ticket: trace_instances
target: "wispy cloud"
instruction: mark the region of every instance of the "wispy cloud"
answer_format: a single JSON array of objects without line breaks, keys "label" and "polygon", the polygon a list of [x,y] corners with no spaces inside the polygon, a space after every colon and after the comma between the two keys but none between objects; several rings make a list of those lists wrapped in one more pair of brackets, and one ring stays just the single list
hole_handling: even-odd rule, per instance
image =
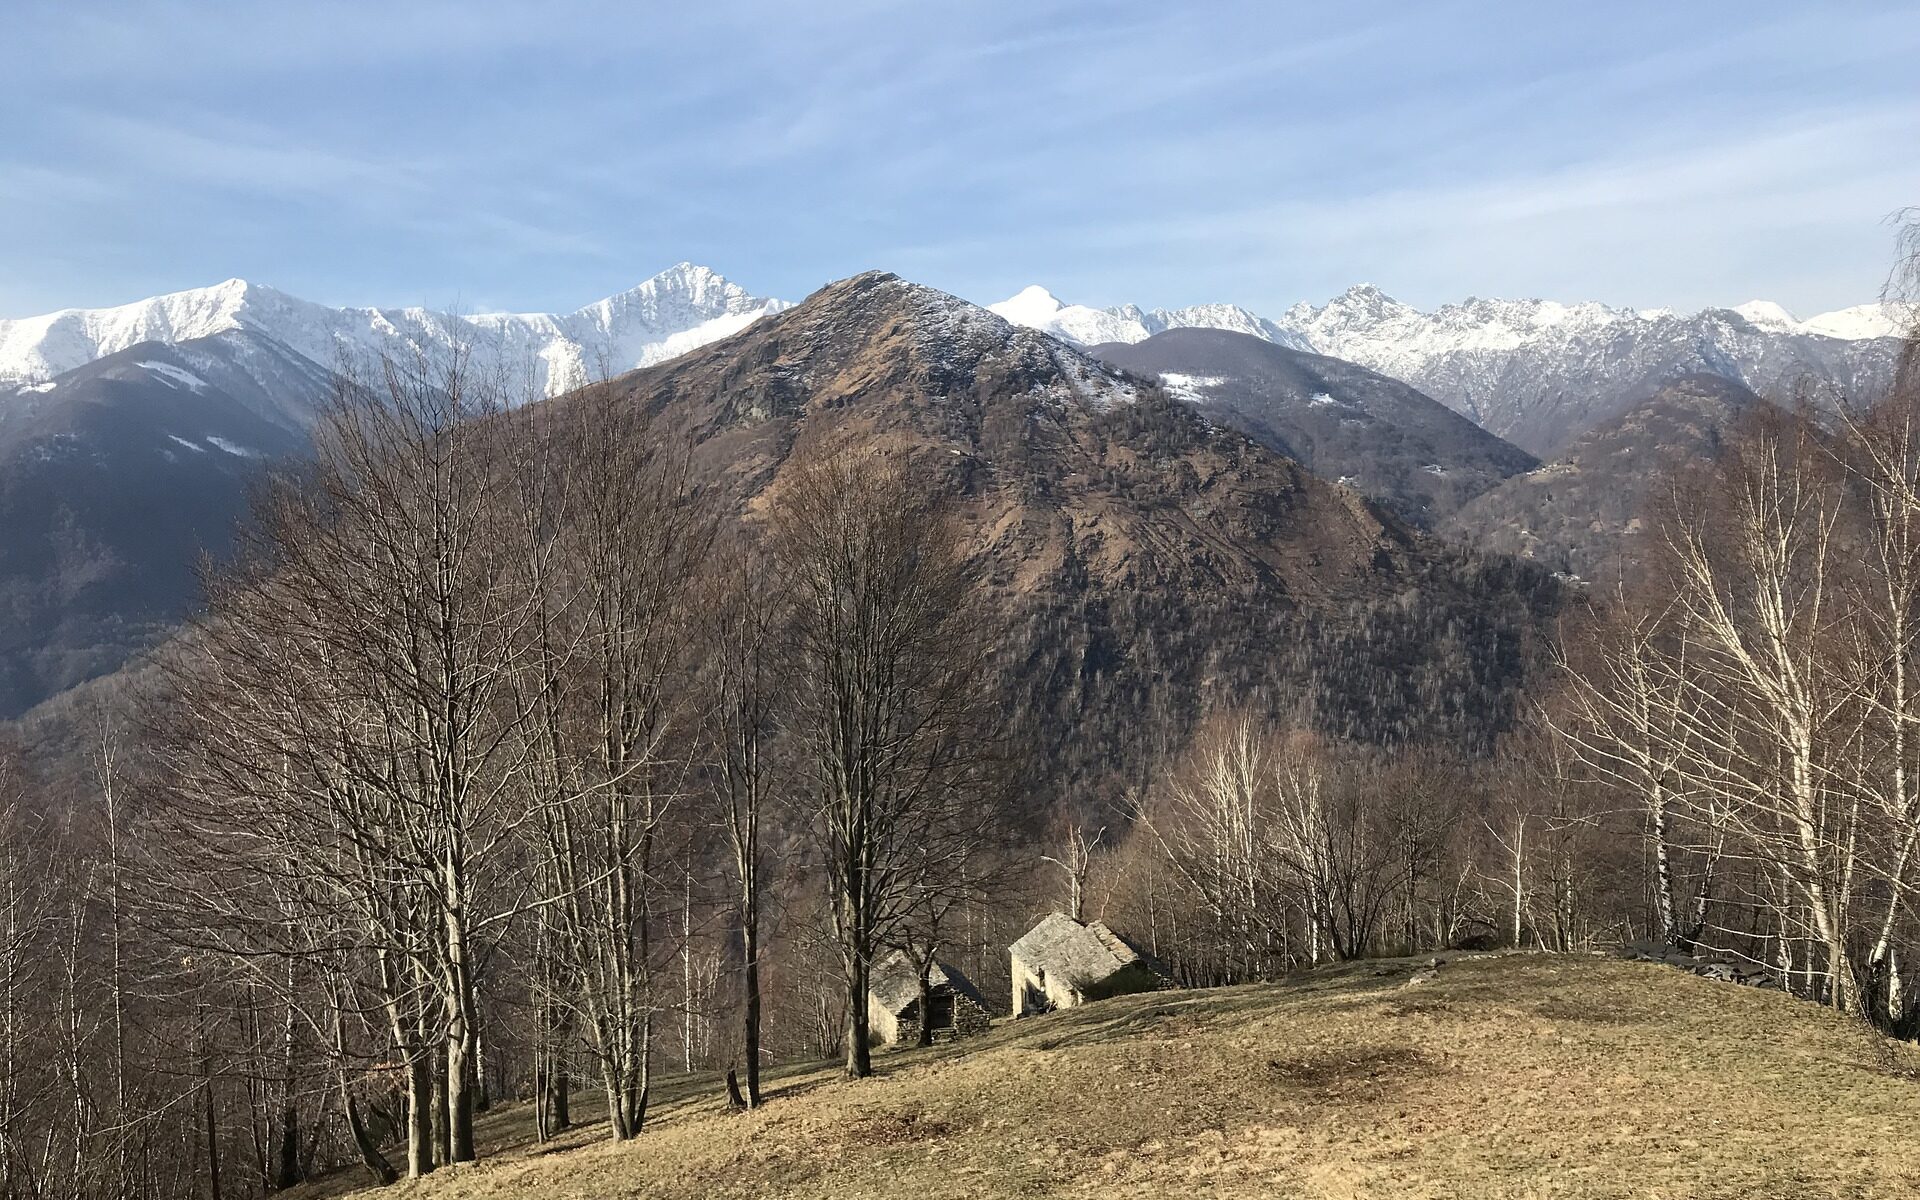
[{"label": "wispy cloud", "polygon": [[1804,309],[1863,299],[1877,287],[1890,236],[1878,218],[1920,194],[1907,146],[1920,134],[1920,100],[1908,82],[1920,26],[1897,7],[1752,5],[1737,24],[1696,5],[1622,11],[1433,0],[1364,8],[1045,2],[936,7],[865,0],[801,6],[758,0],[640,9],[610,2],[534,8],[501,0],[203,5],[20,5],[0,50],[0,137],[0,313],[135,296],[244,272],[323,300],[381,302],[482,294],[525,309],[571,307],[683,258],[708,259],[761,291],[792,295],[863,266],[890,266],[985,300],[1037,279],[1086,302],[1232,300],[1272,309],[1371,277],[1420,301],[1515,290],[1675,305],[1765,294]]}]

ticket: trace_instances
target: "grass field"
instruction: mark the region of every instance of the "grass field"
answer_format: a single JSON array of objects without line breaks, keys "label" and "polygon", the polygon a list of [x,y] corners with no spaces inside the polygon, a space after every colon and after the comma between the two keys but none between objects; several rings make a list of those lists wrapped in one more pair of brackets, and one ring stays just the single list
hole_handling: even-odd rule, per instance
[{"label": "grass field", "polygon": [[[1363,963],[1299,975],[1281,984],[1127,997],[1009,1025],[958,1046],[880,1055],[874,1080],[847,1083],[827,1064],[777,1073],[769,1103],[751,1114],[728,1114],[713,1079],[670,1080],[656,1120],[638,1141],[615,1148],[587,1128],[545,1148],[527,1144],[525,1110],[491,1113],[483,1130],[488,1159],[382,1193],[426,1200],[534,1200],[538,1198],[1212,1196],[1315,1197],[1843,1197],[1920,1195],[1920,1050],[1888,1044],[1833,1013],[1783,996],[1695,978],[1670,968],[1599,958],[1524,955],[1447,962],[1433,979],[1410,984],[1415,962]],[[337,1178],[308,1194],[333,1194],[358,1180]]]}]

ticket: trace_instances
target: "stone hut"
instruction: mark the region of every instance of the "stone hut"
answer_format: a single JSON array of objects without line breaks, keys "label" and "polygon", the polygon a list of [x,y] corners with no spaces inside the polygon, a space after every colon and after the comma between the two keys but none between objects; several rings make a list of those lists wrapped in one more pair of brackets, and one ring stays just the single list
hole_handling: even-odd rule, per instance
[{"label": "stone hut", "polygon": [[1070,1007],[1111,996],[1173,987],[1170,977],[1149,956],[1100,921],[1082,922],[1058,912],[1048,915],[1011,947],[1012,1009],[1014,1017]]},{"label": "stone hut", "polygon": [[[870,974],[868,994],[870,1037],[873,1044],[918,1044],[922,1023],[918,967],[906,953],[897,950],[874,963]],[[935,961],[929,976],[927,1020],[936,1042],[987,1031],[992,1017],[983,998],[974,986],[957,968]]]}]

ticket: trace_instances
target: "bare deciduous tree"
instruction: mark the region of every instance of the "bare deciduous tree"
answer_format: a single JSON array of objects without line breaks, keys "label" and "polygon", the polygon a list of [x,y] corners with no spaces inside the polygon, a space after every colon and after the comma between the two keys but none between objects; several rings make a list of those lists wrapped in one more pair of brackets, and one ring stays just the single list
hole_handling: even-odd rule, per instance
[{"label": "bare deciduous tree", "polygon": [[788,654],[795,730],[804,761],[846,987],[845,1057],[847,1074],[861,1078],[871,1073],[866,994],[874,958],[921,897],[929,873],[942,867],[922,852],[948,808],[977,799],[981,760],[990,753],[992,675],[988,672],[981,592],[955,515],[938,501],[939,490],[910,464],[873,453],[849,453],[801,462],[780,486],[770,506],[770,548],[794,607]]}]

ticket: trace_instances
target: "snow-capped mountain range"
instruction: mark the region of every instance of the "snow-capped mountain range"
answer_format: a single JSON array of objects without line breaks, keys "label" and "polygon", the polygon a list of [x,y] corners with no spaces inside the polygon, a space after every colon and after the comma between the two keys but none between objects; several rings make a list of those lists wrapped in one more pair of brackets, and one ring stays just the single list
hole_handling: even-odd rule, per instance
[{"label": "snow-capped mountain range", "polygon": [[531,374],[531,385],[549,396],[582,385],[604,369],[618,371],[654,364],[737,331],[761,316],[789,307],[785,302],[756,296],[707,268],[683,262],[622,293],[566,314],[446,314],[423,308],[331,308],[239,279],[105,309],[73,309],[37,317],[0,321],[0,385],[34,387],[86,363],[143,342],[181,343],[239,329],[262,335],[323,366],[396,348],[433,350],[459,340],[490,365]]},{"label": "snow-capped mountain range", "polygon": [[[1418,388],[1531,453],[1548,456],[1584,430],[1616,414],[1666,381],[1698,371],[1719,375],[1777,399],[1802,390],[1866,395],[1889,380],[1906,314],[1886,304],[1868,304],[1802,319],[1766,300],[1690,314],[1542,300],[1468,300],[1423,311],[1361,284],[1323,305],[1297,304],[1273,319],[1229,303],[1157,310],[1131,305],[1099,309],[1064,302],[1037,286],[988,307],[1005,319],[1081,346],[1139,342],[1170,328],[1209,328],[1248,334],[1287,348],[1345,359]],[[423,308],[330,308],[240,279],[106,309],[76,310],[0,322],[0,401],[106,355],[146,341],[178,344],[229,331],[247,331],[324,366],[394,348],[431,348],[461,341],[484,360],[549,396],[578,386],[603,372],[652,365],[740,330],[789,303],[751,293],[704,267],[682,262],[628,291],[569,313],[448,315]]]},{"label": "snow-capped mountain range", "polygon": [[1194,326],[1237,330],[1294,349],[1340,358],[1411,384],[1530,452],[1546,455],[1594,424],[1612,416],[1662,382],[1698,371],[1728,377],[1766,396],[1782,399],[1805,387],[1823,393],[1870,394],[1889,380],[1907,314],[1893,306],[1873,303],[1800,320],[1777,304],[1763,301],[1687,314],[1539,300],[1469,300],[1423,312],[1363,283],[1320,307],[1299,303],[1272,320],[1231,304],[1146,310],[1134,305],[1097,309],[1062,302],[1038,286],[989,307],[1004,317],[1078,343],[1138,342],[1168,329]]}]

